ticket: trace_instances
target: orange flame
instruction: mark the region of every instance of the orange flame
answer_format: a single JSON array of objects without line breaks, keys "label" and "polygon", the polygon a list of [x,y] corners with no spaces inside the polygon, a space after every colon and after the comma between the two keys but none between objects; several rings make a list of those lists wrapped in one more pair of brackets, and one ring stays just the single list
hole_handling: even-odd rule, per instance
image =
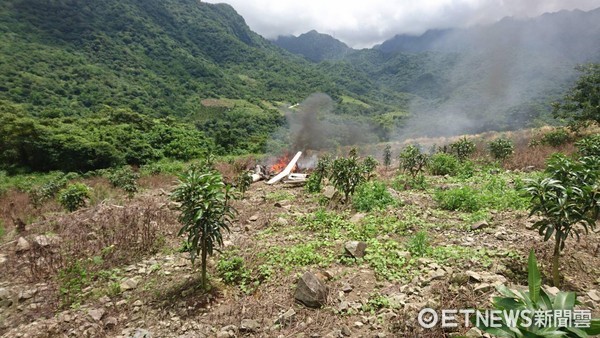
[{"label": "orange flame", "polygon": [[[275,164],[274,164],[270,167],[270,171],[274,173],[278,173],[284,170],[287,166],[291,160],[292,158],[289,153],[286,153],[277,160]],[[297,165],[295,165],[292,171],[294,171],[297,169]]]}]

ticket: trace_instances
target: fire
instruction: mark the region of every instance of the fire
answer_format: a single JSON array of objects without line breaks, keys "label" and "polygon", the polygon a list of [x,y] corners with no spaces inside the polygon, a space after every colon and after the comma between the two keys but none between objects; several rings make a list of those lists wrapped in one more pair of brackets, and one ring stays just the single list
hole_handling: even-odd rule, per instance
[{"label": "fire", "polygon": [[[270,167],[270,171],[273,173],[278,173],[284,170],[291,160],[292,158],[290,154],[286,153],[277,160],[275,164],[274,164]],[[294,171],[297,169],[297,165],[295,165],[292,171]]]}]

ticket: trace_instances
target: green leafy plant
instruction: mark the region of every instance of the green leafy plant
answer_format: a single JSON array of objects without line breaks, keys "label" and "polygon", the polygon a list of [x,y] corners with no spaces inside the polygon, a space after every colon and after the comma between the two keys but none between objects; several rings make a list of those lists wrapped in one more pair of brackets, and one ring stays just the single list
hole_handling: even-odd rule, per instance
[{"label": "green leafy plant", "polygon": [[495,140],[488,143],[488,148],[493,158],[499,160],[504,160],[509,157],[514,153],[514,145],[512,141],[508,139],[504,138],[499,138]]},{"label": "green leafy plant", "polygon": [[426,181],[425,176],[421,174],[414,177],[401,174],[395,177],[392,185],[394,189],[399,190],[411,190],[409,189],[425,190],[428,185]]},{"label": "green leafy plant", "polygon": [[322,186],[322,182],[325,177],[327,177],[330,167],[332,164],[331,159],[327,154],[319,159],[313,172],[309,177],[305,186],[307,191],[311,193],[317,193],[321,191]]},{"label": "green leafy plant", "polygon": [[403,149],[403,150],[399,155],[400,168],[401,168],[403,172],[408,173],[413,179],[422,172],[424,168],[427,163],[428,159],[427,155],[422,153],[417,146],[410,145]]},{"label": "green leafy plant", "polygon": [[362,165],[363,176],[364,176],[366,180],[370,180],[371,179],[376,168],[379,164],[377,160],[374,158],[370,156],[368,156],[363,160]]},{"label": "green leafy plant", "polygon": [[131,166],[126,166],[110,171],[107,178],[113,186],[122,189],[127,192],[130,198],[138,191],[138,187],[137,180],[139,179],[140,175],[131,168]]},{"label": "green leafy plant", "polygon": [[592,63],[585,65],[578,65],[576,68],[581,74],[576,83],[563,98],[562,102],[557,102],[553,104],[553,112],[555,117],[565,119],[574,130],[588,125],[592,123],[600,124],[600,92],[598,89],[600,85],[600,63]]},{"label": "green leafy plant", "polygon": [[424,257],[428,252],[430,247],[428,233],[422,230],[410,237],[407,243],[407,249],[413,257]]},{"label": "green leafy plant", "polygon": [[208,166],[191,168],[187,173],[181,176],[177,186],[171,195],[171,199],[180,204],[178,208],[180,212],[179,221],[183,225],[179,232],[179,236],[187,234],[187,248],[193,264],[197,256],[201,253],[202,275],[202,288],[207,289],[206,265],[207,261],[207,255],[212,255],[215,247],[223,245],[222,229],[228,231],[236,212],[230,203],[232,196],[231,187],[223,182],[221,174]]},{"label": "green leafy plant", "polygon": [[53,177],[48,181],[44,184],[32,187],[29,191],[29,197],[32,204],[35,208],[39,208],[46,201],[55,197],[61,189],[62,189],[67,185],[69,181],[78,177],[77,173],[50,173]]},{"label": "green leafy plant", "polygon": [[564,248],[566,240],[569,236],[579,239],[581,231],[587,233],[595,228],[595,223],[600,213],[600,188],[598,180],[600,176],[598,169],[600,165],[600,160],[596,157],[587,157],[576,161],[561,154],[556,154],[549,159],[546,172],[550,177],[542,177],[536,180],[528,181],[526,191],[531,198],[531,210],[530,215],[538,214],[542,216],[541,220],[536,222],[534,226],[546,241],[554,236],[554,248],[552,264],[554,286],[560,285],[559,263],[560,253]]},{"label": "green leafy plant", "polygon": [[449,145],[450,148],[460,161],[464,161],[475,152],[476,147],[474,142],[470,140],[465,136],[457,141]]},{"label": "green leafy plant", "polygon": [[454,211],[455,210],[466,212],[474,212],[479,210],[483,206],[478,196],[479,194],[477,190],[468,186],[464,186],[459,188],[444,190],[437,190],[435,193],[434,198],[442,209]]},{"label": "green leafy plant", "polygon": [[83,289],[90,283],[90,274],[82,262],[76,261],[66,267],[58,271],[58,285],[61,302],[61,307],[70,306],[77,302]]},{"label": "green leafy plant", "polygon": [[85,206],[87,201],[90,197],[89,187],[82,183],[75,183],[69,185],[65,188],[59,191],[58,196],[58,202],[66,209],[71,212]]},{"label": "green leafy plant", "polygon": [[570,133],[564,128],[559,128],[552,131],[547,132],[542,135],[539,141],[540,144],[548,145],[553,147],[557,147],[566,144],[572,140]]},{"label": "green leafy plant", "polygon": [[[498,337],[514,338],[535,337],[557,337],[586,338],[600,333],[600,319],[591,320],[590,327],[577,328],[572,323],[568,326],[555,325],[556,321],[552,319],[550,325],[542,325],[536,324],[533,317],[536,312],[549,313],[553,316],[559,311],[570,316],[575,312],[575,305],[578,304],[576,292],[559,292],[554,296],[545,292],[541,287],[542,283],[541,277],[534,252],[531,250],[528,260],[528,290],[513,291],[504,285],[496,286],[497,291],[502,295],[492,298],[492,305],[495,310],[504,311],[500,316],[501,323],[495,327],[483,325],[486,323],[479,323],[479,329]],[[522,311],[525,315],[527,310],[530,316],[524,315],[517,318],[510,318],[509,311]],[[476,319],[471,316],[471,322],[476,323]]]},{"label": "green leafy plant", "polygon": [[252,183],[252,177],[249,173],[244,171],[237,175],[235,179],[236,188],[241,192],[242,196],[243,197],[245,193],[248,189]]},{"label": "green leafy plant", "polygon": [[337,190],[344,194],[344,201],[348,201],[349,197],[353,194],[358,185],[366,180],[366,177],[364,176],[365,170],[364,166],[359,161],[355,149],[350,151],[348,158],[341,157],[334,160],[331,167],[330,174],[330,178],[332,183]]},{"label": "green leafy plant", "polygon": [[596,134],[584,138],[575,143],[576,147],[577,145],[579,155],[585,157],[600,156],[600,134]]},{"label": "green leafy plant", "polygon": [[432,175],[438,175],[442,176],[445,175],[449,175],[453,176],[458,172],[459,166],[459,161],[454,155],[445,153],[437,153],[432,155],[428,163],[428,167],[429,171]]},{"label": "green leafy plant", "polygon": [[391,150],[391,146],[387,144],[383,151],[383,163],[386,169],[388,169],[391,165],[392,155]]},{"label": "green leafy plant", "polygon": [[372,182],[366,182],[359,185],[356,190],[352,202],[355,208],[360,211],[370,211],[376,209],[383,209],[394,203],[394,200],[384,183],[377,181]]}]

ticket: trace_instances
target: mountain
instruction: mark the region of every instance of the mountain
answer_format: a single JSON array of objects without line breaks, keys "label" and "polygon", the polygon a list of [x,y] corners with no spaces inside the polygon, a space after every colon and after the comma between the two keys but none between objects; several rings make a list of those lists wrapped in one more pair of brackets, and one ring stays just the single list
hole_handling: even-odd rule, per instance
[{"label": "mountain", "polygon": [[342,42],[329,35],[320,33],[314,30],[308,32],[297,36],[280,36],[273,41],[274,44],[292,53],[304,56],[307,59],[314,62],[319,62],[325,60],[333,60],[340,59],[353,51],[354,50]]},{"label": "mountain", "polygon": [[250,30],[241,16],[230,5],[205,3],[195,0],[7,0],[0,3],[0,169],[69,170],[83,171],[126,163],[138,165],[165,157],[184,160],[197,157],[200,152],[212,148],[218,155],[264,152],[269,143],[280,142],[276,147],[285,147],[286,139],[274,141],[273,135],[287,124],[286,118],[279,108],[300,102],[315,92],[327,93],[339,109],[340,114],[330,117],[338,126],[346,120],[358,125],[378,124],[373,117],[406,109],[408,100],[405,94],[393,92],[376,84],[361,71],[345,64],[317,65],[282,49]]}]

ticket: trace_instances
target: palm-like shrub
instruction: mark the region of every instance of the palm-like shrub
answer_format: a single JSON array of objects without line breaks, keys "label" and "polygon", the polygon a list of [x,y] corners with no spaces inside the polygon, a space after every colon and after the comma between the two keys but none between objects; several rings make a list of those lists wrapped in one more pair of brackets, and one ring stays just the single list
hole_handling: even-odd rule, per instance
[{"label": "palm-like shrub", "polygon": [[391,151],[391,147],[392,146],[388,145],[384,148],[383,155],[383,163],[386,168],[386,169],[390,167],[391,163],[392,155]]},{"label": "palm-like shrub", "polygon": [[[485,326],[480,323],[479,329],[498,337],[516,338],[527,337],[558,337],[585,338],[589,336],[600,334],[600,320],[596,319],[592,320],[589,328],[583,328],[556,326],[543,326],[536,325],[532,317],[537,312],[555,314],[559,311],[567,316],[566,313],[572,314],[577,303],[575,292],[559,292],[554,296],[546,293],[541,287],[541,278],[536,259],[532,249],[529,255],[528,264],[528,291],[513,291],[503,285],[498,286],[497,291],[504,297],[493,297],[492,304],[495,310],[499,310],[505,313],[520,311],[524,314],[527,310],[531,316],[526,319],[520,316],[514,320],[508,319],[506,314],[499,316],[502,322],[498,327]],[[471,317],[474,323],[475,319]]]},{"label": "palm-like shrub", "polygon": [[321,191],[322,183],[323,179],[327,176],[332,163],[330,158],[327,154],[319,159],[313,172],[309,177],[306,184],[306,188],[308,192],[313,193],[317,193]]},{"label": "palm-like shrub", "polygon": [[348,158],[341,157],[334,160],[329,171],[331,181],[336,189],[344,194],[344,201],[348,201],[349,197],[353,194],[359,184],[370,179],[377,163],[372,157],[368,157],[362,162],[359,161],[356,149],[353,148],[349,153]]},{"label": "palm-like shrub", "polygon": [[569,236],[579,238],[582,232],[586,233],[594,229],[596,220],[600,212],[600,187],[599,183],[600,175],[599,171],[600,161],[597,157],[585,157],[578,160],[571,159],[561,154],[556,154],[548,162],[546,173],[550,176],[529,181],[526,190],[531,198],[531,215],[536,214],[542,215],[542,219],[533,225],[546,240],[554,237],[554,248],[552,265],[553,281],[557,287],[560,281],[559,268],[560,252],[564,249],[566,240]]},{"label": "palm-like shrub", "polygon": [[222,229],[228,231],[236,212],[230,204],[232,193],[230,186],[225,184],[220,173],[206,167],[193,167],[185,174],[181,176],[177,186],[171,195],[171,199],[179,203],[178,209],[180,213],[179,220],[183,225],[179,232],[179,236],[187,233],[187,249],[193,264],[197,256],[201,254],[202,274],[202,286],[205,290],[207,286],[206,269],[207,256],[212,255],[215,247],[223,245]]}]

